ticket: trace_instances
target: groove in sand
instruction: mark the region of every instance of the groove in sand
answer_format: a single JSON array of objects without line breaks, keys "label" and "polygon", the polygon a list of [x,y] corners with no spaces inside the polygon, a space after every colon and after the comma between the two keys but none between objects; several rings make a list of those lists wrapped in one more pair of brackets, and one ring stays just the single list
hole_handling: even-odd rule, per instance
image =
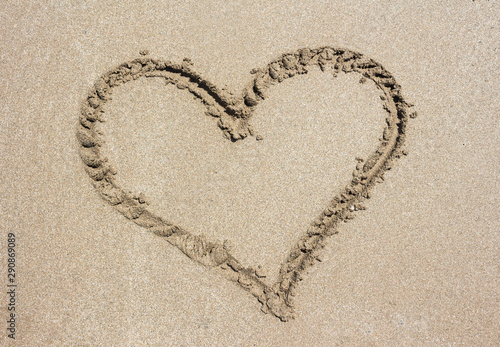
[{"label": "groove in sand", "polygon": [[[80,154],[86,170],[103,199],[129,219],[168,241],[192,259],[204,265],[216,268],[255,296],[262,305],[262,311],[268,312],[285,321],[294,317],[294,298],[297,287],[307,269],[319,261],[319,254],[329,236],[337,233],[341,222],[352,219],[355,211],[364,209],[362,202],[370,197],[370,191],[376,183],[383,181],[384,172],[390,169],[393,161],[401,156],[410,105],[404,101],[401,91],[393,76],[378,63],[356,52],[341,48],[323,47],[316,49],[301,49],[295,52],[284,54],[263,68],[252,70],[253,79],[238,97],[217,87],[194,71],[190,60],[186,59],[180,64],[144,57],[122,64],[99,78],[83,103],[76,135],[80,144]],[[308,73],[311,66],[319,66],[322,71],[357,73],[366,79],[371,79],[383,94],[382,101],[387,114],[385,128],[377,148],[366,160],[359,158],[350,183],[335,197],[293,247],[285,261],[281,266],[278,281],[273,284],[265,283],[258,269],[244,266],[232,256],[225,244],[206,240],[202,235],[195,235],[169,221],[150,212],[144,197],[135,195],[118,187],[115,178],[116,172],[100,151],[104,136],[95,124],[104,119],[106,102],[110,100],[113,89],[127,82],[143,77],[159,77],[191,93],[207,107],[207,115],[219,118],[218,125],[229,140],[236,141],[255,134],[248,121],[259,102],[266,98],[268,88],[288,78]]]}]

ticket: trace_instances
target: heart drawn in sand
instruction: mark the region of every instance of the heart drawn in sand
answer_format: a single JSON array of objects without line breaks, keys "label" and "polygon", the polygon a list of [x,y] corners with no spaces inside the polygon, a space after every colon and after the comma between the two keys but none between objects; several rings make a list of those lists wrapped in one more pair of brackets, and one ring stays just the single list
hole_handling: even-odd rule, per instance
[{"label": "heart drawn in sand", "polygon": [[[80,146],[80,155],[94,186],[105,200],[128,219],[165,239],[192,259],[202,264],[219,270],[229,279],[235,282],[255,296],[262,305],[262,310],[273,314],[284,322],[294,317],[293,300],[298,285],[307,269],[316,263],[328,237],[337,233],[341,222],[352,219],[355,211],[364,209],[362,202],[369,197],[370,191],[376,183],[383,181],[384,171],[389,170],[394,159],[401,157],[408,115],[407,109],[411,106],[403,100],[400,89],[393,76],[378,63],[356,52],[341,48],[324,47],[316,49],[301,49],[295,52],[284,54],[263,68],[252,70],[253,78],[239,97],[217,87],[194,71],[190,60],[185,58],[181,65],[145,56],[123,64],[99,78],[83,103],[78,125],[77,136]],[[162,217],[156,215],[147,209],[148,204],[142,195],[136,195],[119,187],[116,182],[116,172],[102,153],[103,134],[96,125],[104,119],[106,102],[110,100],[113,88],[142,77],[153,77],[162,78],[181,89],[186,89],[206,106],[206,114],[219,119],[218,125],[229,140],[236,141],[255,135],[248,122],[259,102],[265,99],[267,89],[289,78],[305,74],[314,66],[319,66],[322,71],[357,73],[364,79],[371,79],[382,92],[381,99],[387,114],[385,127],[378,146],[367,159],[359,159],[349,184],[334,197],[319,216],[310,216],[314,221],[291,249],[286,259],[281,265],[278,280],[274,283],[266,283],[258,269],[244,266],[232,256],[225,244],[207,240],[204,236],[193,234]]]}]

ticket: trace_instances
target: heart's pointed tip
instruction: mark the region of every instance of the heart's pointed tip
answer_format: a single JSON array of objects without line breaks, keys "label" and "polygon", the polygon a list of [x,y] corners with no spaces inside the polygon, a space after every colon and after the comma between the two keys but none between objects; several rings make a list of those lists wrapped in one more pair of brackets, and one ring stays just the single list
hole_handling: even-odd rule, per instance
[{"label": "heart's pointed tip", "polygon": [[287,306],[285,310],[283,307],[278,307],[280,308],[274,307],[275,308],[270,307],[268,303],[263,303],[260,309],[265,314],[272,314],[283,322],[288,322],[296,318],[296,316],[291,307]]},{"label": "heart's pointed tip", "polygon": [[279,285],[280,284],[276,283],[273,289],[266,293],[265,299],[265,303],[263,303],[264,309],[261,308],[262,311],[267,310],[267,312],[271,313],[278,318],[283,322],[289,321],[295,318],[295,314],[292,302],[286,299],[284,293],[278,289]]},{"label": "heart's pointed tip", "polygon": [[285,313],[280,314],[278,317],[282,322],[288,322],[296,318],[296,316],[294,312],[289,307],[289,311]]}]

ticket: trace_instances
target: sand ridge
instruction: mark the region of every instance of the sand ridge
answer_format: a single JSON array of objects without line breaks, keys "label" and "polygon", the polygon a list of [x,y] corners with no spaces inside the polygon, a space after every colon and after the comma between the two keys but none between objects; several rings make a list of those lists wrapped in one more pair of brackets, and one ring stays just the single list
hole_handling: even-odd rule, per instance
[{"label": "sand ridge", "polygon": [[[127,218],[168,241],[192,259],[202,264],[219,269],[230,279],[253,294],[262,305],[262,310],[273,314],[284,322],[294,317],[294,296],[298,285],[307,269],[321,259],[320,252],[329,236],[337,233],[341,222],[354,218],[354,212],[365,208],[362,202],[370,197],[370,191],[375,184],[383,181],[384,172],[390,169],[392,162],[406,152],[402,150],[410,106],[401,96],[401,88],[390,73],[378,63],[356,52],[340,48],[322,47],[317,49],[303,49],[282,55],[264,68],[252,70],[253,78],[239,96],[219,88],[194,71],[191,61],[185,58],[181,64],[146,57],[146,52],[142,52],[143,57],[121,65],[107,73],[97,80],[82,106],[77,133],[80,144],[80,154],[86,170],[103,199],[113,206]],[[253,111],[266,96],[266,90],[288,78],[308,73],[311,66],[319,66],[322,71],[336,74],[341,71],[348,73],[354,72],[361,75],[361,82],[371,79],[381,92],[381,100],[387,113],[386,124],[378,146],[367,159],[357,158],[358,163],[347,187],[337,194],[290,251],[286,260],[281,266],[278,281],[273,284],[266,283],[258,268],[245,267],[230,254],[230,248],[226,242],[209,241],[202,235],[196,235],[149,211],[146,197],[124,190],[117,185],[114,177],[117,173],[100,151],[105,137],[98,124],[105,119],[106,102],[110,100],[113,88],[142,77],[162,78],[181,89],[186,89],[205,105],[207,115],[218,118],[218,125],[229,140],[236,141],[255,134],[249,123]]]}]

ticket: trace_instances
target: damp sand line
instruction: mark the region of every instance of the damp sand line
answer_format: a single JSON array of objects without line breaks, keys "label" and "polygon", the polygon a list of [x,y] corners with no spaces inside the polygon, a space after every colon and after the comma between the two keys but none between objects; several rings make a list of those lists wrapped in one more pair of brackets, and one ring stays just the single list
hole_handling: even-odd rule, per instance
[{"label": "damp sand line", "polygon": [[[185,58],[180,64],[144,56],[122,64],[108,72],[97,80],[82,105],[76,135],[80,144],[80,155],[86,171],[102,198],[128,219],[151,232],[165,239],[194,261],[217,270],[252,294],[262,304],[261,311],[275,315],[284,322],[294,318],[294,299],[300,282],[309,268],[321,260],[321,252],[330,236],[338,233],[341,223],[352,219],[356,211],[365,209],[363,202],[368,199],[374,186],[384,180],[384,173],[391,168],[394,160],[405,154],[403,146],[408,118],[414,117],[416,113],[409,114],[408,110],[411,105],[404,101],[400,86],[392,75],[380,64],[371,59],[351,50],[329,47],[303,49],[282,55],[263,68],[250,70],[253,78],[239,96],[219,88],[196,72],[191,61]],[[248,122],[258,104],[267,97],[267,89],[291,77],[307,74],[309,69],[318,66],[324,73],[332,73],[335,77],[339,72],[360,74],[361,82],[372,80],[381,93],[380,98],[387,113],[385,126],[377,147],[368,158],[357,158],[357,164],[349,184],[336,195],[295,244],[282,264],[276,283],[267,283],[259,268],[246,267],[231,255],[228,243],[209,240],[202,235],[193,234],[172,222],[149,211],[146,197],[120,188],[116,181],[117,172],[110,160],[100,152],[105,137],[98,124],[105,121],[106,105],[111,98],[113,89],[138,78],[161,78],[165,81],[189,92],[205,106],[207,115],[218,119],[218,125],[228,140],[237,141],[256,134]]]}]

